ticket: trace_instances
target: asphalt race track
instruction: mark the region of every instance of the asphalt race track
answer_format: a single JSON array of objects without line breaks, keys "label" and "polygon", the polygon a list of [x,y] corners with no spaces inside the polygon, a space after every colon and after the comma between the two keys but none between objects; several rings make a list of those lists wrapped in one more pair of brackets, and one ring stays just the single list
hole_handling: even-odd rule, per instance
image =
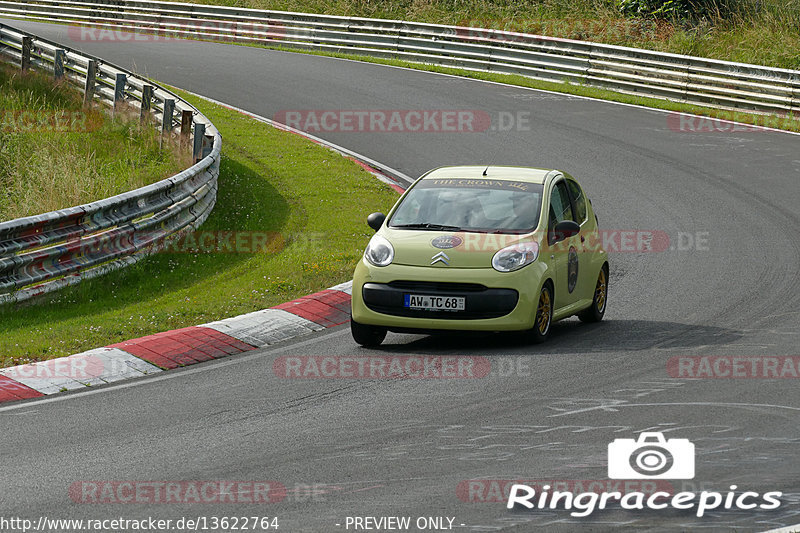
[{"label": "asphalt race track", "polygon": [[[774,132],[677,131],[663,112],[390,67],[247,47],[197,42],[82,42],[71,39],[66,27],[4,20],[8,24],[90,53],[168,83],[271,118],[285,110],[478,110],[491,115],[493,127],[479,132],[324,132],[315,134],[414,176],[439,165],[476,163],[513,164],[563,169],[582,180],[604,229],[660,231],[670,236],[669,249],[653,252],[612,252],[609,308],[604,322],[589,326],[572,319],[555,325],[549,343],[529,346],[515,336],[431,337],[393,334],[374,352],[357,347],[346,326],[245,355],[114,386],[0,408],[3,516],[78,518],[277,515],[282,531],[344,531],[347,516],[448,516],[461,531],[603,531],[625,527],[630,531],[758,531],[800,523],[800,400],[796,379],[676,379],[666,371],[669,358],[681,356],[793,356],[800,346],[800,214],[800,136]],[[783,504],[775,511],[718,511],[698,519],[692,511],[610,510],[575,519],[565,511],[507,510],[503,502],[476,502],[487,494],[460,491],[468,480],[605,480],[607,444],[618,438],[633,438],[643,429],[693,441],[696,447],[696,478],[670,482],[675,490],[783,491]],[[408,380],[282,379],[272,373],[275,358],[292,355],[484,355],[493,365],[487,378]],[[68,489],[81,480],[275,480],[288,488],[286,500],[272,504],[75,504]],[[500,116],[528,117],[528,124],[505,132],[497,127]]]}]

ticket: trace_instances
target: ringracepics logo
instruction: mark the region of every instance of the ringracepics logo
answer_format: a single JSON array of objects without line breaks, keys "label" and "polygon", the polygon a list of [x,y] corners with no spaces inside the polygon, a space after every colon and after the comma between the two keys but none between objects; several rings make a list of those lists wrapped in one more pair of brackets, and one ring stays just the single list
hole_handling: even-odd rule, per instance
[{"label": "ringracepics logo", "polygon": [[[662,510],[666,509],[695,510],[696,516],[701,517],[708,511],[724,509],[752,510],[757,508],[763,510],[776,510],[781,504],[782,492],[773,491],[762,494],[751,491],[738,491],[737,485],[731,485],[726,493],[711,491],[703,491],[699,494],[687,491],[674,493],[666,490],[647,491],[637,490],[623,492],[616,490],[602,492],[590,491],[577,494],[573,491],[561,490],[559,486],[520,484],[513,484],[508,494],[507,508],[512,509],[518,505],[527,509],[552,510],[562,508],[569,511],[572,517],[585,517],[596,511],[618,506],[626,510]],[[608,445],[608,478],[632,480],[693,479],[695,472],[695,446],[687,439],[665,439],[661,432],[642,432],[638,439],[617,439]]]},{"label": "ringracepics logo", "polygon": [[612,479],[694,479],[694,445],[686,439],[672,439],[666,442],[662,433],[654,433],[642,432],[638,440],[630,439],[617,439],[608,445],[608,476]]}]

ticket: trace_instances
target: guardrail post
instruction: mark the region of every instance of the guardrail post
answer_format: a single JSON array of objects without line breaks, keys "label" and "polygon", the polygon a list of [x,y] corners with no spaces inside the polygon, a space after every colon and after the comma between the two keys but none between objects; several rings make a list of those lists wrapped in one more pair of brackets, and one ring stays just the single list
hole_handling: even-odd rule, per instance
[{"label": "guardrail post", "polygon": [[114,109],[116,109],[119,103],[124,101],[125,94],[124,93],[127,82],[127,76],[123,73],[116,74],[114,97]]},{"label": "guardrail post", "polygon": [[191,127],[193,114],[191,110],[183,110],[181,118],[181,131],[180,129],[181,144],[185,146],[188,145],[189,138]]},{"label": "guardrail post", "polygon": [[62,49],[56,49],[54,57],[54,79],[57,81],[63,78],[65,73],[64,68],[65,61],[66,57],[66,51]]},{"label": "guardrail post", "polygon": [[140,115],[140,123],[144,124],[149,121],[150,115],[151,103],[153,95],[154,87],[151,85],[143,85],[142,96]]},{"label": "guardrail post", "polygon": [[95,90],[97,66],[97,61],[93,60],[89,60],[88,63],[84,92],[84,106],[91,106]]},{"label": "guardrail post", "polygon": [[21,69],[23,72],[30,69],[31,58],[32,42],[32,38],[27,36],[22,38],[21,61]]},{"label": "guardrail post", "polygon": [[205,124],[201,123],[196,123],[194,126],[193,149],[193,162],[196,163],[203,158],[203,141],[205,133]]},{"label": "guardrail post", "polygon": [[166,99],[163,106],[162,127],[162,134],[169,134],[172,130],[172,123],[175,104],[174,99]]},{"label": "guardrail post", "polygon": [[214,137],[210,135],[204,135],[202,142],[202,148],[201,159],[203,159],[211,153],[213,149]]}]

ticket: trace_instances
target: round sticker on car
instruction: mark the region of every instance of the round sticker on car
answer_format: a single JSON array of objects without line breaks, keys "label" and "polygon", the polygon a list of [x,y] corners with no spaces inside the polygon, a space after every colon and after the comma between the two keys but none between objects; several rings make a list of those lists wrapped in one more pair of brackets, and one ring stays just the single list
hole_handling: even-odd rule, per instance
[{"label": "round sticker on car", "polygon": [[570,247],[568,257],[567,287],[569,294],[573,292],[577,283],[578,277],[578,270],[579,264],[577,251],[575,247]]},{"label": "round sticker on car", "polygon": [[460,237],[453,235],[445,235],[432,239],[431,244],[436,248],[443,249],[447,249],[454,248],[460,245],[464,241]]}]

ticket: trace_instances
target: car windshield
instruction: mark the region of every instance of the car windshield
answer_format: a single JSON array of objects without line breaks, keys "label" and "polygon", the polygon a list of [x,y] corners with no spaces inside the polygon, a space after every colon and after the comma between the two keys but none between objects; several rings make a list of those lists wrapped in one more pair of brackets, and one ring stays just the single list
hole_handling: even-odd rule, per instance
[{"label": "car windshield", "polygon": [[538,223],[543,185],[521,181],[486,179],[449,179],[423,179],[412,188],[395,211],[389,222],[389,227],[410,229],[508,233],[526,233],[534,230]]}]

